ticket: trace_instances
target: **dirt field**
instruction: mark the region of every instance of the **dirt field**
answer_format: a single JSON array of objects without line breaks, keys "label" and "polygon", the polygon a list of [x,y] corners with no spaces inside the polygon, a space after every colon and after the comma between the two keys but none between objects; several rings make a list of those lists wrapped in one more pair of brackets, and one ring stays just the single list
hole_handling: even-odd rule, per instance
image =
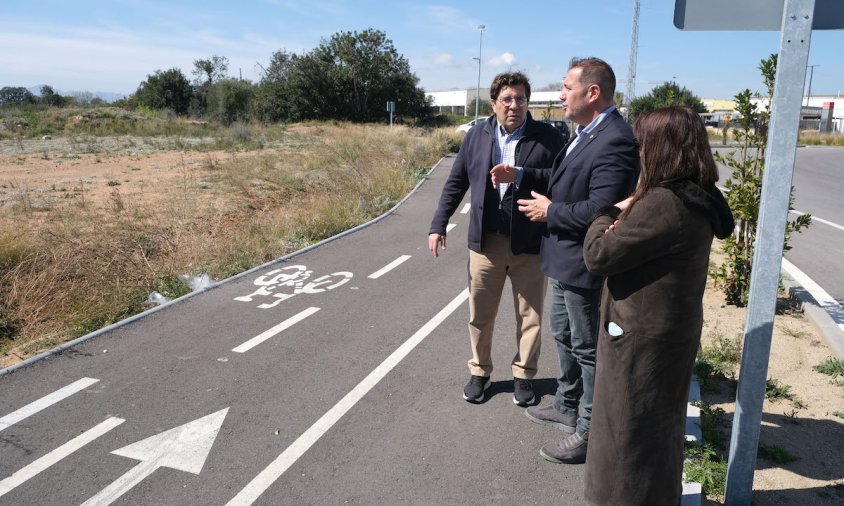
[{"label": "dirt field", "polygon": [[[122,197],[154,207],[159,196],[190,182],[201,185],[206,169],[217,161],[236,155],[220,152],[188,152],[167,150],[167,140],[111,139],[94,138],[86,140],[45,139],[0,142],[0,220],[14,220],[20,227],[22,216],[37,220],[40,211],[64,199],[82,199],[94,206],[112,206],[116,188]],[[780,447],[796,457],[797,461],[781,465],[759,458],[754,483],[754,505],[799,504],[844,504],[844,420],[834,414],[844,412],[844,387],[831,384],[831,378],[811,369],[833,353],[810,321],[798,313],[776,317],[768,376],[788,386],[799,403],[787,400],[765,401],[761,443]],[[718,335],[732,337],[742,334],[745,310],[723,305],[723,294],[710,286],[705,297],[704,342]],[[725,410],[730,418],[734,409],[733,399],[728,395],[714,396],[704,394],[704,401]],[[723,429],[729,434],[729,425]]]}]

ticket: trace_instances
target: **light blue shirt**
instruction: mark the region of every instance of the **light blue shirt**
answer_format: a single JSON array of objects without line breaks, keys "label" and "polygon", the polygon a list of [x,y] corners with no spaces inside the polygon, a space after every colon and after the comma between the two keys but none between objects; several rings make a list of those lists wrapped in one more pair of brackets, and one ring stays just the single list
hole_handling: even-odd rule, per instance
[{"label": "light blue shirt", "polygon": [[[616,109],[615,105],[611,105],[603,111],[596,117],[585,127],[578,125],[575,131],[576,135],[575,139],[568,145],[566,152],[566,156],[570,153],[573,148],[584,138],[596,128],[604,119]],[[515,184],[517,188],[520,186],[523,176],[523,167],[515,167],[516,171],[515,180]]]},{"label": "light blue shirt", "polygon": [[604,110],[585,127],[579,125],[576,129],[576,139],[567,147],[566,155],[568,155],[577,144],[590,133],[611,113],[617,108],[613,105]]},{"label": "light blue shirt", "polygon": [[[509,135],[499,123],[497,130],[497,139],[495,153],[495,165],[506,162],[509,166],[515,164],[515,151],[518,143],[524,136],[526,121],[525,121]],[[509,183],[500,183],[498,189],[500,198],[503,199],[509,186]]]}]

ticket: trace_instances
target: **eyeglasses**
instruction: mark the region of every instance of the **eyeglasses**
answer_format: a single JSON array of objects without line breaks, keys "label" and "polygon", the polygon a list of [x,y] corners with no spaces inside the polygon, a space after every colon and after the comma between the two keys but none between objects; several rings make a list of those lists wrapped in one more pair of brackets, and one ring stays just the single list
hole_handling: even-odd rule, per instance
[{"label": "eyeglasses", "polygon": [[527,102],[527,97],[503,97],[496,100],[503,105],[507,106],[511,106],[514,102],[518,106],[524,106]]}]

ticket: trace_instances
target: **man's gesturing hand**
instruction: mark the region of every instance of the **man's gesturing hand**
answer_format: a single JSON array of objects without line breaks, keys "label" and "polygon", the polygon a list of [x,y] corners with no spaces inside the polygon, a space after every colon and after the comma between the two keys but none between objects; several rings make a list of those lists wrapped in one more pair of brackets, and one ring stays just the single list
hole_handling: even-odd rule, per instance
[{"label": "man's gesturing hand", "polygon": [[493,167],[490,172],[493,185],[496,186],[502,183],[514,183],[516,176],[516,168],[505,163],[501,163]]},{"label": "man's gesturing hand", "polygon": [[547,197],[534,191],[531,191],[531,195],[535,198],[531,199],[520,199],[516,202],[519,205],[518,210],[524,213],[531,221],[538,222],[547,222],[547,209],[551,202]]}]

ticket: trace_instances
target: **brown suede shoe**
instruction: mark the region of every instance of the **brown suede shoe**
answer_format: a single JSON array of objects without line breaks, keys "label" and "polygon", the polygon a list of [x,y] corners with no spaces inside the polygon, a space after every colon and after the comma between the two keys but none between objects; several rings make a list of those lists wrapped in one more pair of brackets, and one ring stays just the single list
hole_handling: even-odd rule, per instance
[{"label": "brown suede shoe", "polygon": [[549,426],[570,434],[575,432],[578,418],[576,414],[561,413],[551,404],[543,407],[537,406],[531,406],[525,410],[525,415],[534,422],[539,424]]},{"label": "brown suede shoe", "polygon": [[572,434],[561,441],[545,445],[540,451],[540,455],[547,460],[551,462],[558,463],[579,464],[585,462],[587,453],[588,437],[588,431],[582,436],[576,433]]}]

